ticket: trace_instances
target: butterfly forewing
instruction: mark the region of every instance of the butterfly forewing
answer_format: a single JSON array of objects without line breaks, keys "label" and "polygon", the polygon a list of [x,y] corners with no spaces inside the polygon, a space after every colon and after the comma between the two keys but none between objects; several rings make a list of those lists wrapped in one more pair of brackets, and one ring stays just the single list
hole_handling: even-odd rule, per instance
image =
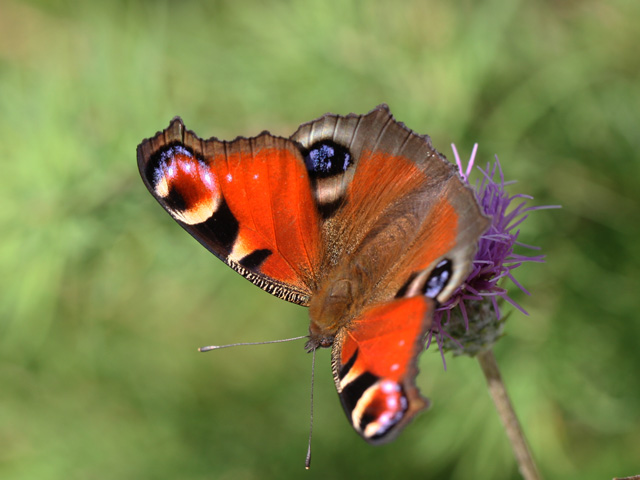
[{"label": "butterfly forewing", "polygon": [[292,138],[309,148],[332,141],[346,149],[353,159],[346,174],[339,206],[323,224],[326,258],[324,263],[333,267],[314,296],[311,306],[312,334],[329,337],[366,305],[391,300],[411,276],[424,275],[446,257],[452,262],[452,278],[437,299],[443,302],[460,283],[469,271],[479,235],[486,229],[487,220],[482,214],[471,189],[464,184],[454,167],[435,151],[428,137],[416,134],[394,119],[384,105],[366,115],[342,117],[330,114],[301,127]]},{"label": "butterfly forewing", "polygon": [[321,257],[320,224],[307,170],[299,150],[291,141],[265,133],[255,138],[224,142],[213,138],[205,141],[186,130],[180,119],[174,119],[168,129],[141,144],[138,150],[139,171],[151,193],[176,221],[209,250],[251,281],[274,295],[299,304],[307,304],[315,282]]},{"label": "butterfly forewing", "polygon": [[434,302],[426,297],[403,298],[368,308],[339,333],[334,344],[332,355],[332,366],[337,389],[344,409],[355,430],[369,443],[383,443],[390,440],[420,411],[428,406],[428,401],[421,396],[415,385],[415,378],[418,373],[416,363],[417,356],[424,346],[424,338],[431,324],[431,315]]}]

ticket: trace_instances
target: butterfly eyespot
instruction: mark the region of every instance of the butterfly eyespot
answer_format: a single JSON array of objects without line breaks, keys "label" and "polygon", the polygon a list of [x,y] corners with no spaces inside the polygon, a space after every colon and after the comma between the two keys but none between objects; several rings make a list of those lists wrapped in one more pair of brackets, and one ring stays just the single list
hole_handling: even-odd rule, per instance
[{"label": "butterfly eyespot", "polygon": [[352,157],[348,149],[331,141],[322,141],[311,146],[305,154],[305,163],[309,172],[317,178],[325,178],[343,174],[353,163]]},{"label": "butterfly eyespot", "polygon": [[344,205],[349,176],[354,172],[353,166],[355,161],[349,149],[331,140],[323,140],[313,143],[309,148],[301,150],[309,177],[317,208],[321,216],[325,219],[332,217],[340,207]]},{"label": "butterfly eyespot", "polygon": [[187,224],[192,225],[202,223],[213,216],[218,209],[222,198],[220,188],[216,177],[206,162],[197,156],[189,149],[180,145],[169,145],[160,150],[151,158],[147,172],[147,179],[153,187],[154,192],[174,218]]},{"label": "butterfly eyespot", "polygon": [[354,409],[352,414],[354,422],[365,437],[373,441],[382,439],[404,416],[408,408],[408,400],[400,384],[390,380],[381,380],[365,391]]},{"label": "butterfly eyespot", "polygon": [[452,262],[446,258],[438,264],[430,274],[424,286],[424,295],[430,298],[436,298],[449,282],[452,274]]}]

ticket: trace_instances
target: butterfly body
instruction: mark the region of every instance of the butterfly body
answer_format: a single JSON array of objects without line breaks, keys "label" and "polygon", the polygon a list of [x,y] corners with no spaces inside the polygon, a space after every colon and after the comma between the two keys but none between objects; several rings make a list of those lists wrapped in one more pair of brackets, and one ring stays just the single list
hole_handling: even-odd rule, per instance
[{"label": "butterfly body", "polygon": [[416,361],[430,327],[434,308],[457,288],[468,273],[478,238],[488,225],[472,193],[453,167],[434,150],[427,136],[420,136],[394,120],[385,105],[365,115],[327,115],[302,126],[288,139],[264,133],[256,137],[226,142],[215,139],[203,140],[185,129],[180,119],[174,119],[167,129],[138,146],[138,166],[147,188],[176,221],[209,250],[257,286],[280,298],[309,307],[310,324],[307,350],[332,346],[332,368],[338,393],[351,424],[365,440],[375,444],[390,440],[428,403],[415,387]]}]

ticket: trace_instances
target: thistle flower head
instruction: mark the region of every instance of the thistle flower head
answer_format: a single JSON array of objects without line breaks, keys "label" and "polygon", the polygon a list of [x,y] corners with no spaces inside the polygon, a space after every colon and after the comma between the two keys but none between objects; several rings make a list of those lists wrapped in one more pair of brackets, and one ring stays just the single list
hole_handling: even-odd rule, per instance
[{"label": "thistle flower head", "polygon": [[[534,197],[523,194],[508,195],[505,187],[514,183],[505,181],[501,166],[496,155],[494,164],[488,163],[485,169],[477,167],[483,176],[473,188],[482,211],[491,219],[490,227],[480,238],[472,269],[465,281],[435,312],[432,328],[429,334],[428,345],[435,336],[443,357],[446,351],[473,356],[482,351],[490,348],[501,335],[505,317],[501,315],[500,304],[504,300],[526,315],[526,311],[510,297],[503,283],[508,279],[525,294],[531,295],[514,276],[515,270],[525,262],[543,262],[544,255],[530,255],[514,252],[516,247],[535,252],[539,247],[524,244],[518,241],[519,227],[532,211],[559,207],[555,206],[527,206],[527,201]],[[460,174],[466,183],[474,165],[477,143],[465,169],[455,146],[451,146]]]}]

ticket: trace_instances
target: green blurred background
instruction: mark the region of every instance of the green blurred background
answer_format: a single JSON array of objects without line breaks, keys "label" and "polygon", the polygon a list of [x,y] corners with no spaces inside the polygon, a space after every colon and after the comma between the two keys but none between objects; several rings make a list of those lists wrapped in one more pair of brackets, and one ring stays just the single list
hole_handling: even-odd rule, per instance
[{"label": "green blurred background", "polygon": [[256,134],[266,128],[283,136],[324,113],[363,113],[386,101],[397,118],[416,131],[431,134],[436,147],[451,158],[449,143],[455,142],[465,157],[477,140],[481,164],[499,154],[507,177],[520,181],[511,191],[534,194],[536,204],[563,204],[563,210],[535,212],[522,227],[522,241],[542,246],[548,263],[523,266],[516,273],[533,295],[513,294],[531,315],[513,314],[495,352],[542,472],[547,478],[594,479],[640,474],[640,362],[638,309],[640,240],[640,2],[634,0],[434,2],[322,1],[130,2],[0,1],[0,234],[0,479],[215,479],[352,478],[518,479],[512,454],[475,360],[449,357],[445,373],[436,348],[421,356],[419,385],[434,405],[389,446],[369,447],[350,428],[340,407],[330,374],[328,350],[318,354],[312,470],[302,470],[307,440],[310,359],[301,342],[197,354],[198,345],[273,339],[307,333],[307,311],[266,295],[226,267],[178,227],[147,192],[137,174],[135,146],[179,115],[198,135],[225,138]]}]

